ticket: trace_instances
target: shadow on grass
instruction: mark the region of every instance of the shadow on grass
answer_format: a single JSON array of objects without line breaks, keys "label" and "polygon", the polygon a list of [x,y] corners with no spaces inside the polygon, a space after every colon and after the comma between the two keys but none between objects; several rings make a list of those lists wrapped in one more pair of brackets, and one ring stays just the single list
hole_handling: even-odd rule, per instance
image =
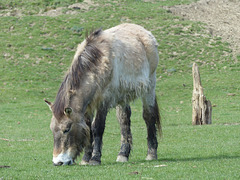
[{"label": "shadow on grass", "polygon": [[144,163],[159,162],[183,162],[200,161],[216,160],[229,159],[240,159],[240,155],[217,155],[219,156],[203,157],[198,157],[180,158],[160,158],[157,160],[149,161],[145,160],[131,161],[125,163],[113,162],[102,162],[101,166],[106,166],[113,165],[113,166],[121,164],[123,165],[130,164],[140,164]]},{"label": "shadow on grass", "polygon": [[218,155],[218,156],[202,157],[197,157],[181,158],[163,158],[158,160],[158,161],[165,162],[180,162],[195,161],[199,161],[214,160],[229,159],[240,159],[240,155],[234,155],[236,156],[228,155]]}]

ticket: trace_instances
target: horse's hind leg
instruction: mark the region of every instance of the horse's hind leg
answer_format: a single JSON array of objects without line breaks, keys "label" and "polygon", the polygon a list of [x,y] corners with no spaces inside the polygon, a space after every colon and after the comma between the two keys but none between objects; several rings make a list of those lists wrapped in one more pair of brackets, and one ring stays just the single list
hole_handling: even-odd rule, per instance
[{"label": "horse's hind leg", "polygon": [[156,131],[156,124],[159,131],[161,131],[160,126],[160,119],[158,105],[156,100],[155,94],[156,93],[148,94],[148,95],[142,99],[143,103],[143,117],[145,121],[147,128],[147,135],[148,151],[147,155],[146,160],[153,160],[157,159],[157,151],[158,145]]},{"label": "horse's hind leg", "polygon": [[131,109],[129,105],[122,106],[118,105],[116,109],[117,109],[117,117],[120,124],[121,132],[121,148],[116,161],[119,162],[127,162],[130,154],[132,143],[132,136],[130,127],[131,121],[130,123]]}]

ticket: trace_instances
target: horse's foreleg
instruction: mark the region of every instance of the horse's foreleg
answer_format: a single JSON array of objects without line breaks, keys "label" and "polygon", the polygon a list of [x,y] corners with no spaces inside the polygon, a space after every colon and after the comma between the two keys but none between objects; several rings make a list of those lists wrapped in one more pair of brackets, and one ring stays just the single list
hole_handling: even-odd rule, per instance
[{"label": "horse's foreleg", "polygon": [[106,107],[102,106],[101,105],[97,112],[95,119],[92,125],[93,141],[93,151],[92,156],[89,162],[90,165],[97,165],[101,164],[101,154],[102,142],[102,138],[104,131],[105,127],[105,123],[106,117],[108,110]]},{"label": "horse's foreleg", "polygon": [[157,152],[158,144],[156,134],[156,125],[158,125],[159,126],[158,129],[160,130],[160,119],[158,105],[156,100],[155,95],[148,97],[144,100],[143,101],[143,117],[145,121],[147,128],[147,133],[148,151],[146,160],[153,160],[157,159]]},{"label": "horse's foreleg", "polygon": [[93,146],[93,136],[91,127],[93,116],[94,115],[88,116],[90,115],[85,115],[85,119],[86,123],[88,126],[90,130],[90,136],[89,143],[84,149],[84,154],[81,162],[80,165],[85,165],[89,164],[89,162],[92,156]]},{"label": "horse's foreleg", "polygon": [[132,142],[132,136],[130,127],[131,121],[130,123],[131,109],[129,105],[125,105],[127,106],[118,106],[117,109],[117,117],[120,124],[121,132],[121,148],[116,161],[119,162],[127,162],[128,160],[129,155],[131,150]]}]

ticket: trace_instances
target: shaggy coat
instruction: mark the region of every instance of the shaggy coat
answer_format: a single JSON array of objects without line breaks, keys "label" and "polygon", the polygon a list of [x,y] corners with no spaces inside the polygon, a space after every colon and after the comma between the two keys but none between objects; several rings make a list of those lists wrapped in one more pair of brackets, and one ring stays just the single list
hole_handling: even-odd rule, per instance
[{"label": "shaggy coat", "polygon": [[147,160],[157,159],[157,147],[156,128],[161,132],[160,119],[155,93],[156,77],[156,69],[159,61],[157,48],[158,44],[152,33],[146,30],[142,26],[131,24],[122,24],[104,31],[100,29],[90,34],[78,47],[74,57],[73,61],[59,90],[54,105],[47,101],[53,113],[51,125],[54,137],[54,156],[53,161],[55,165],[68,164],[72,164],[84,147],[85,153],[81,163],[100,164],[101,160],[101,156],[102,136],[104,131],[106,115],[109,109],[117,106],[117,115],[121,129],[121,148],[117,160],[123,162],[127,161],[129,156],[132,144],[132,137],[130,127],[130,122],[131,110],[129,103],[137,98],[141,98],[143,103],[143,117],[146,123],[148,134],[148,151]]}]

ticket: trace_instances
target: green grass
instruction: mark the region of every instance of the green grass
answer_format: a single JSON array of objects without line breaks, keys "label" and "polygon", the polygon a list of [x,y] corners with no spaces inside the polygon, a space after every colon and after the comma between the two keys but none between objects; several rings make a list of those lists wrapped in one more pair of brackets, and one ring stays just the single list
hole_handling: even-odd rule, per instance
[{"label": "green grass", "polygon": [[[14,7],[23,9],[26,15],[19,17],[0,17],[1,28],[0,35],[0,108],[1,112],[0,121],[0,166],[10,166],[10,168],[0,168],[0,179],[124,179],[239,179],[240,149],[239,134],[240,92],[240,69],[239,56],[234,59],[228,44],[215,37],[210,36],[206,31],[204,24],[184,20],[169,13],[160,7],[194,2],[190,0],[158,1],[149,3],[138,0],[116,1],[95,1],[99,5],[93,9],[73,15],[61,15],[56,17],[36,16],[39,12],[58,7],[71,5],[71,1],[27,1],[14,1]],[[120,144],[120,130],[113,110],[108,115],[104,139],[102,165],[97,167],[87,166],[53,167],[51,161],[52,157],[53,139],[49,126],[51,114],[48,108],[43,101],[44,97],[53,102],[65,72],[70,65],[77,46],[84,38],[85,31],[93,27],[106,29],[124,22],[136,23],[145,27],[152,32],[159,42],[159,53],[160,61],[157,72],[157,93],[162,116],[163,130],[163,137],[159,142],[158,160],[150,162],[145,161],[147,147],[146,140],[146,128],[141,116],[141,104],[139,100],[132,103],[132,128],[134,147],[129,163],[122,164],[115,162]],[[213,124],[205,126],[191,126],[191,107],[192,85],[191,66],[193,62],[198,62],[205,94],[211,101],[213,105]],[[5,1],[0,3],[1,9],[5,10],[12,7],[12,1]],[[42,3],[39,6],[33,3]],[[228,95],[234,92],[235,96]],[[62,2],[57,4],[53,2]]]},{"label": "green grass", "polygon": [[25,15],[33,15],[37,14],[41,12],[45,12],[49,10],[55,9],[59,7],[66,7],[70,4],[83,2],[83,0],[67,0],[69,1],[63,0],[25,0],[27,1],[21,0],[13,0],[15,1],[9,0],[5,0],[0,2],[0,10],[8,10],[10,9],[13,14],[17,14],[15,13],[20,12]]}]

